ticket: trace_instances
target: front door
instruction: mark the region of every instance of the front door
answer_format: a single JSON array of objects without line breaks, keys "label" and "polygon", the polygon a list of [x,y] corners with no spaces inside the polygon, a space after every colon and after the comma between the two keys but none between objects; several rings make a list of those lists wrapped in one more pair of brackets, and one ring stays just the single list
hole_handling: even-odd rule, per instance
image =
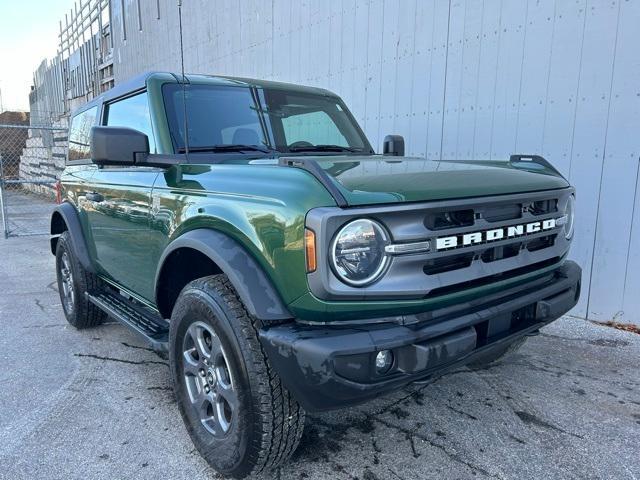
[{"label": "front door", "polygon": [[[153,302],[154,297],[153,286],[155,274],[155,265],[149,251],[150,206],[151,190],[160,169],[145,167],[103,167],[95,172],[87,189],[86,201],[91,205],[87,210],[89,223],[95,250],[96,263],[101,273],[133,293]],[[146,93],[144,92],[110,103],[106,107],[103,124],[114,126],[123,126],[136,129],[148,135],[151,151],[154,152],[153,139]]]}]

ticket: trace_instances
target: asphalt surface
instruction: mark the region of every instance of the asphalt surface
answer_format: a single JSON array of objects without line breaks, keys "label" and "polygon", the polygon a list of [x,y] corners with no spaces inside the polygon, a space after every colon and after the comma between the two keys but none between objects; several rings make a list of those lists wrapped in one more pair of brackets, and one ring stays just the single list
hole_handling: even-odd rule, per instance
[{"label": "asphalt surface", "polygon": [[[285,479],[335,479],[494,478],[498,479],[581,478],[635,479],[640,477],[640,336],[576,319],[564,318],[545,328],[540,336],[529,339],[520,351],[495,366],[478,372],[462,369],[425,386],[413,386],[361,407],[309,417],[302,443],[291,462],[270,477]],[[86,331],[73,330],[63,317],[55,282],[54,261],[45,236],[0,240],[0,479],[219,478],[196,453],[181,422],[172,394],[166,362],[147,349],[133,333],[118,324],[108,324]]]}]

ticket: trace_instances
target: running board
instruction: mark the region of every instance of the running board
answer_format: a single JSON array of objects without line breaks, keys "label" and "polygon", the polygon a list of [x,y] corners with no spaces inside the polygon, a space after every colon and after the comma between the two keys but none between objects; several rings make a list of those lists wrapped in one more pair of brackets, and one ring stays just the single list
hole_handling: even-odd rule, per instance
[{"label": "running board", "polygon": [[160,354],[166,354],[168,351],[168,342],[169,326],[168,322],[144,307],[135,304],[115,292],[101,291],[93,293],[85,293],[88,300],[106,313],[112,318],[123,324],[144,337],[150,344],[154,351]]}]

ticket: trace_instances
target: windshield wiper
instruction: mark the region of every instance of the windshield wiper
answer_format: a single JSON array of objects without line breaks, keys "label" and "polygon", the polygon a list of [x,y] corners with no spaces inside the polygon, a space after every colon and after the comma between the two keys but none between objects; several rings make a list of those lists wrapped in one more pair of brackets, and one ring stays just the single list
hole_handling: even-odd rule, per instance
[{"label": "windshield wiper", "polygon": [[292,152],[317,151],[320,152],[350,152],[355,153],[364,151],[362,148],[358,148],[341,146],[337,145],[321,144],[322,145],[317,145],[299,146],[289,147],[289,151]]},{"label": "windshield wiper", "polygon": [[[256,151],[267,153],[275,151],[274,149],[265,145],[255,145],[233,144],[218,144],[220,145],[202,146],[198,146],[196,147],[190,146],[188,150],[195,153],[210,152],[216,153],[221,152],[233,152]],[[180,153],[185,153],[186,149],[182,147],[178,149]]]}]

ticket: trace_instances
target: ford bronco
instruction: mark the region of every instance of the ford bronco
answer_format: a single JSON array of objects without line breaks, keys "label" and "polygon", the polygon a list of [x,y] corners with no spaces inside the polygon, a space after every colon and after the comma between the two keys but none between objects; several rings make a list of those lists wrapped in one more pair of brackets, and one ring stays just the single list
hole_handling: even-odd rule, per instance
[{"label": "ford bronco", "polygon": [[240,478],[286,462],[300,441],[306,412],[349,407],[417,381],[425,382],[456,366],[493,362],[526,338],[571,309],[579,298],[581,269],[567,257],[574,229],[574,189],[550,163],[536,155],[514,155],[503,161],[434,161],[404,157],[404,140],[395,134],[385,138],[382,155],[376,153],[341,98],[324,89],[238,78],[150,73],[121,84],[80,108],[71,118],[67,164],[60,183],[62,201],[51,217],[51,251],[55,255],[58,284],[65,317],[76,328],[93,327],[110,317],[130,327],[168,358],[175,395],[187,430],[199,452],[218,472]]}]

